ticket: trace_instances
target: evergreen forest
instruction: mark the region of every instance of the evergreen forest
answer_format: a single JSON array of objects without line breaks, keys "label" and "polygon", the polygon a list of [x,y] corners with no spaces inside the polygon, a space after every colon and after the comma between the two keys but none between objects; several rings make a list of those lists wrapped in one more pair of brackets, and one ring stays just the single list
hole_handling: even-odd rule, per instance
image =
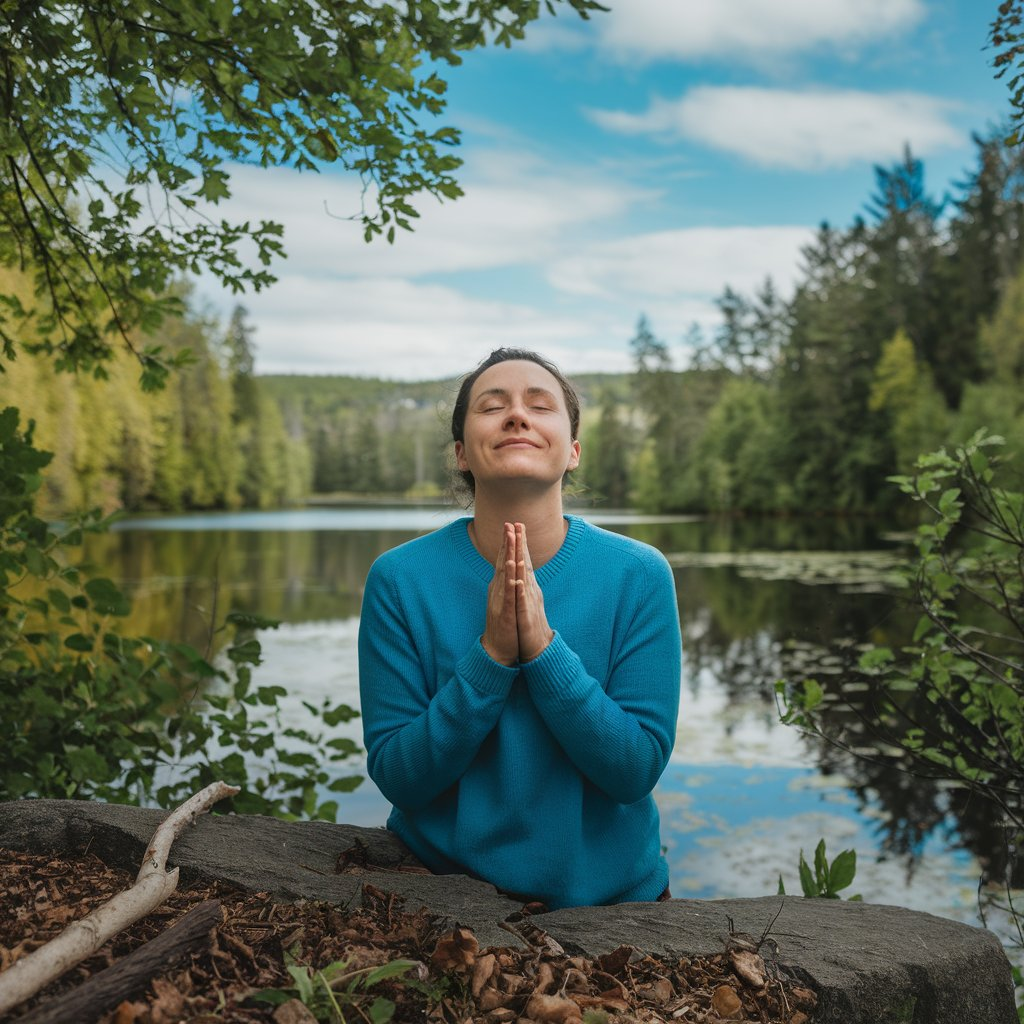
[{"label": "evergreen forest", "polygon": [[[1024,447],[1024,156],[997,131],[975,138],[976,164],[939,196],[929,191],[922,162],[908,152],[895,166],[875,168],[872,191],[846,228],[823,224],[806,250],[795,294],[784,300],[769,280],[752,296],[726,288],[719,299],[723,325],[711,336],[690,333],[688,366],[675,365],[670,346],[642,316],[630,344],[634,373],[576,377],[584,401],[583,462],[572,489],[575,501],[642,510],[779,514],[884,514],[897,499],[888,477],[907,472],[920,452],[967,439],[981,425],[1006,438],[1010,452]],[[93,506],[131,511],[278,507],[318,497],[436,499],[446,495],[449,477],[448,419],[457,384],[452,380],[413,383],[349,377],[258,376],[253,372],[257,339],[241,306],[226,326],[196,309],[182,285],[183,316],[166,319],[145,341],[187,361],[160,393],[142,394],[136,365],[127,353],[112,360],[100,376],[61,374],[49,358],[22,353],[0,376],[0,405],[16,405],[36,423],[36,444],[55,453],[40,497],[47,514],[62,515]],[[7,290],[30,287],[5,270]]]}]

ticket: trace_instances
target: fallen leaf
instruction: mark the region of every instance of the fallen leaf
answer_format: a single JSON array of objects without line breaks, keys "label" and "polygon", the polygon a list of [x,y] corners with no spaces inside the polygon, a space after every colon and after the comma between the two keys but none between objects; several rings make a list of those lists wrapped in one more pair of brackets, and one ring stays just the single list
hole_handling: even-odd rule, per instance
[{"label": "fallen leaf", "polygon": [[571,1024],[582,1021],[580,1010],[577,1004],[571,1000],[564,997],[540,994],[534,994],[527,1003],[526,1010],[526,1016],[545,1024]]},{"label": "fallen leaf", "polygon": [[764,961],[759,954],[743,950],[734,950],[730,952],[730,957],[734,970],[744,983],[755,989],[760,989],[764,987],[766,982]]},{"label": "fallen leaf", "polygon": [[474,999],[478,999],[484,987],[494,974],[496,963],[496,957],[492,954],[487,954],[478,958],[473,967],[471,983],[471,992]]},{"label": "fallen leaf", "polygon": [[113,1024],[134,1024],[138,1017],[147,1012],[148,1008],[146,1004],[138,1002],[133,1002],[125,1000],[116,1007],[112,1017]]},{"label": "fallen leaf", "polygon": [[439,940],[431,957],[431,962],[440,969],[444,971],[450,970],[462,973],[467,972],[474,964],[479,945],[472,932],[465,928],[458,928],[449,935]]},{"label": "fallen leaf", "polygon": [[150,1006],[151,1024],[174,1024],[181,1019],[184,1008],[184,997],[175,985],[166,979],[156,978],[150,984],[156,996]]},{"label": "fallen leaf", "polygon": [[273,1014],[274,1024],[317,1024],[317,1019],[307,1007],[298,999],[292,999],[278,1007]]},{"label": "fallen leaf", "polygon": [[642,999],[659,1004],[667,1003],[675,994],[672,984],[666,978],[657,978],[651,984],[637,988],[637,995]]},{"label": "fallen leaf", "polygon": [[597,957],[596,961],[601,970],[611,975],[618,975],[630,961],[636,950],[633,946],[623,945],[610,953]]},{"label": "fallen leaf", "polygon": [[814,991],[804,987],[796,986],[790,990],[790,999],[798,1005],[802,1007],[814,1008],[817,1004],[818,999],[817,995]]},{"label": "fallen leaf", "polygon": [[742,1002],[732,986],[722,984],[716,987],[712,995],[712,1008],[718,1016],[727,1019],[738,1019],[742,1011]]},{"label": "fallen leaf", "polygon": [[537,971],[536,982],[534,990],[536,994],[545,994],[553,987],[555,982],[553,969],[549,963],[545,962],[541,962],[538,967]]}]

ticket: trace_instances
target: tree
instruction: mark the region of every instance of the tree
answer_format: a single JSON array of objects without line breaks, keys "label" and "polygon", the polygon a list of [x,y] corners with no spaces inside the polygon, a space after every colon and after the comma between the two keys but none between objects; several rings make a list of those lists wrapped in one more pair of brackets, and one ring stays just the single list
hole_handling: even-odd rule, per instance
[{"label": "tree", "polygon": [[[168,358],[157,347],[140,348],[132,329],[149,328],[180,301],[167,292],[176,276],[207,270],[235,292],[271,284],[270,262],[282,252],[281,226],[272,222],[230,224],[210,211],[230,194],[230,164],[286,165],[309,171],[333,162],[362,177],[364,208],[351,212],[369,238],[411,226],[416,196],[457,197],[457,130],[429,122],[444,110],[446,84],[436,68],[460,63],[462,52],[487,42],[509,46],[541,12],[537,0],[427,0],[405,5],[363,0],[315,0],[294,4],[245,0],[37,0],[0,5],[0,265],[25,267],[35,276],[35,301],[23,302],[15,293],[0,294],[0,353],[12,360],[17,337],[54,355],[61,368],[102,369],[118,336],[142,362],[144,385],[155,386],[167,372]],[[601,6],[594,0],[545,0],[548,10],[565,3],[584,18]],[[255,245],[255,267],[243,262],[241,250]]]},{"label": "tree", "polygon": [[[920,617],[911,642],[898,650],[875,646],[863,652],[842,693],[808,678],[798,688],[781,682],[776,688],[787,708],[784,718],[861,757],[866,747],[892,751],[915,776],[939,780],[993,804],[1002,812],[1011,863],[1019,858],[1024,831],[1024,636],[1024,493],[1013,464],[994,453],[1004,442],[980,429],[969,441],[949,452],[944,449],[919,457],[912,474],[892,479],[926,513],[916,532],[916,555],[907,567],[907,581]],[[824,707],[844,704],[853,692],[869,693],[870,703],[850,716],[826,718]],[[1024,942],[1024,919],[1016,921]]]},{"label": "tree", "polygon": [[868,405],[869,412],[885,414],[889,420],[888,432],[896,467],[899,472],[911,471],[919,453],[932,448],[944,438],[948,424],[947,408],[936,388],[929,368],[916,359],[913,344],[904,330],[900,329],[884,347],[875,369]]},{"label": "tree", "polygon": [[1014,114],[1015,128],[1007,141],[1013,146],[1021,142],[1021,131],[1024,126],[1024,74],[1021,70],[1024,58],[1024,0],[1005,0],[999,5],[997,17],[991,23],[989,36],[992,47],[997,51],[993,62],[997,78],[1005,76],[1008,71],[1012,73],[1008,82]]},{"label": "tree", "polygon": [[599,420],[588,431],[583,447],[585,455],[582,465],[584,485],[612,508],[625,507],[630,493],[630,457],[633,444],[633,430],[624,420],[614,394],[610,388],[605,388],[601,395]]}]

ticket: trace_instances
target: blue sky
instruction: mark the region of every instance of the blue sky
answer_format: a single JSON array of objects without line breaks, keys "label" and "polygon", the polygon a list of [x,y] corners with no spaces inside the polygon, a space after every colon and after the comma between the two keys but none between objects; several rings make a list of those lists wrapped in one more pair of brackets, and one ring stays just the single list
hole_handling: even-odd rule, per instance
[{"label": "blue sky", "polygon": [[[289,258],[276,267],[280,281],[266,293],[244,298],[254,327],[259,373],[332,373],[422,379],[462,373],[499,344],[538,348],[570,372],[629,369],[628,342],[642,313],[684,366],[686,329],[695,322],[709,332],[718,320],[714,299],[727,284],[748,293],[769,275],[784,294],[799,275],[800,249],[823,219],[844,226],[862,209],[874,187],[873,166],[898,161],[905,143],[924,161],[929,191],[939,197],[975,165],[971,133],[992,131],[1008,114],[1007,86],[993,78],[986,34],[997,4],[965,0],[611,0],[612,11],[583,22],[569,10],[535,24],[517,49],[475,51],[447,74],[449,107],[442,122],[462,128],[462,199],[444,205],[424,196],[416,233],[365,245],[358,224],[326,215],[358,210],[359,182],[326,169],[321,175],[237,167],[227,214],[283,221]],[[199,294],[225,316],[234,301],[202,280]]]}]

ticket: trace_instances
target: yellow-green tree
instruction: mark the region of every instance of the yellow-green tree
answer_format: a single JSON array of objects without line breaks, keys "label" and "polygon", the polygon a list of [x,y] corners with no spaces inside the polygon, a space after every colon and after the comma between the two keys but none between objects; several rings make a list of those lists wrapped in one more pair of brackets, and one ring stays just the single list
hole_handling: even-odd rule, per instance
[{"label": "yellow-green tree", "polygon": [[894,455],[895,471],[902,473],[909,472],[920,453],[934,447],[942,441],[947,431],[949,417],[945,404],[935,385],[930,369],[916,357],[912,340],[901,328],[883,347],[874,372],[868,403],[870,413],[886,416],[888,423],[888,434]]}]

